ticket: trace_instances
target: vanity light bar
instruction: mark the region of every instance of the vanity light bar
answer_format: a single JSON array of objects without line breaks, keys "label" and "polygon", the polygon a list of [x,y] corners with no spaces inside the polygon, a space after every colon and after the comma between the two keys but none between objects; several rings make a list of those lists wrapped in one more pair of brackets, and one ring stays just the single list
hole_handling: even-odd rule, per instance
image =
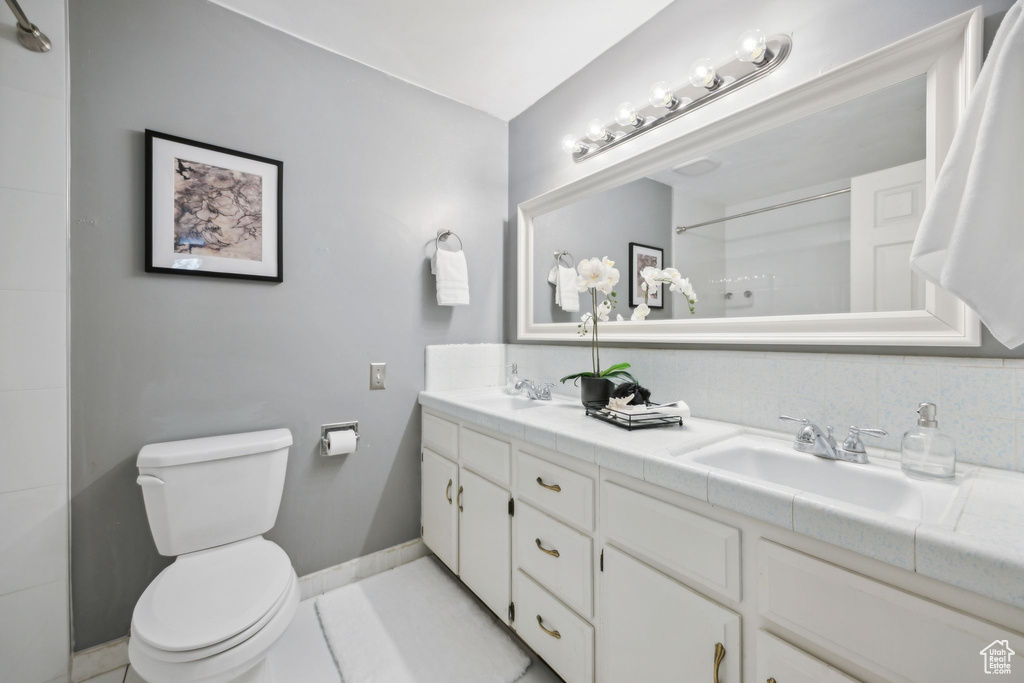
[{"label": "vanity light bar", "polygon": [[789,36],[780,34],[766,39],[759,30],[750,30],[741,35],[737,44],[735,59],[717,69],[708,58],[697,60],[691,67],[688,84],[674,89],[665,81],[654,84],[650,91],[649,105],[639,109],[626,101],[617,107],[614,122],[605,125],[597,118],[588,123],[587,138],[577,138],[570,134],[562,139],[562,149],[571,154],[574,162],[580,163],[704,106],[767,75],[785,61],[793,46]]}]

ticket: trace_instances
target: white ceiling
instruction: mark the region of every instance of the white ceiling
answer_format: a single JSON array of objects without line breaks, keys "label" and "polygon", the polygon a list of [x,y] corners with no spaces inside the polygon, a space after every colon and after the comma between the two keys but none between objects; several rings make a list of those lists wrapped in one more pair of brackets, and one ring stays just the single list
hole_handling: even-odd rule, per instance
[{"label": "white ceiling", "polygon": [[506,120],[510,120],[668,5],[670,0],[370,0],[210,0],[215,3],[314,44]]}]

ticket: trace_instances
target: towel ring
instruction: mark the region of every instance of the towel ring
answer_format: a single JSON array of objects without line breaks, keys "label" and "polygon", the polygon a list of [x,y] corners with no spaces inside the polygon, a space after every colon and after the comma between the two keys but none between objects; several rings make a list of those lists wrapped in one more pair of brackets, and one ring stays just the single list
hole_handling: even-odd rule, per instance
[{"label": "towel ring", "polygon": [[569,263],[568,268],[574,268],[575,266],[574,259],[570,253],[565,250],[554,252],[554,256],[556,263],[561,264],[562,262],[562,257],[566,257],[569,259]]},{"label": "towel ring", "polygon": [[442,229],[439,230],[435,239],[435,250],[439,250],[439,242],[446,242],[451,235],[459,241],[459,250],[463,250],[463,245],[460,237],[455,233],[450,230]]}]

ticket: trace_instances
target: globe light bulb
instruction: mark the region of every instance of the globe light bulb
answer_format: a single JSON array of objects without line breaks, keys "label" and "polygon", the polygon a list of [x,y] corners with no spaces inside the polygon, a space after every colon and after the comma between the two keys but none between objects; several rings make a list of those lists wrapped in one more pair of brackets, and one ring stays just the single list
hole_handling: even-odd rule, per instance
[{"label": "globe light bulb", "polygon": [[690,69],[689,80],[692,85],[696,87],[702,87],[712,91],[719,86],[721,81],[716,72],[713,63],[710,58],[702,58],[694,62]]},{"label": "globe light bulb", "polygon": [[766,60],[768,53],[765,34],[758,29],[751,29],[742,33],[738,39],[735,50],[735,55],[738,60],[757,64],[761,64]]},{"label": "globe light bulb", "polygon": [[649,101],[652,106],[669,109],[673,109],[677,107],[679,102],[675,96],[668,82],[663,81],[653,84],[649,92]]},{"label": "globe light bulb", "polygon": [[600,119],[595,118],[588,123],[587,130],[587,136],[590,140],[595,142],[602,141],[606,141],[612,139],[612,135],[607,131]]},{"label": "globe light bulb", "polygon": [[638,116],[636,108],[631,102],[623,102],[616,107],[615,119],[616,123],[621,126],[631,126],[638,127],[643,125],[643,120]]},{"label": "globe light bulb", "polygon": [[561,141],[561,147],[564,152],[571,154],[578,153],[584,150],[584,145],[577,140],[576,137],[571,134],[566,134]]}]

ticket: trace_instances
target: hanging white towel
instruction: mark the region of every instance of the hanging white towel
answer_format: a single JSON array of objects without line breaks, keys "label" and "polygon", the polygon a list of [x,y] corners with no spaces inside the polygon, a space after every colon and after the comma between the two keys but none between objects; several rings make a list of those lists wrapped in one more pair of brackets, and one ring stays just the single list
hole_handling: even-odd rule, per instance
[{"label": "hanging white towel", "polygon": [[556,281],[556,304],[560,306],[564,312],[579,312],[579,293],[576,287],[577,274],[574,269],[558,265],[557,268],[558,271]]},{"label": "hanging white towel", "polygon": [[1024,287],[1019,270],[1024,261],[1024,126],[1021,118],[1024,111],[1024,6],[1020,0],[1004,16],[971,96],[923,216],[910,257],[913,270],[967,302],[999,341],[1011,349],[1024,343]]},{"label": "hanging white towel", "polygon": [[468,267],[463,250],[456,251],[436,250],[431,258],[431,271],[436,277],[436,293],[438,305],[447,306],[468,305],[470,301],[468,282]]}]

